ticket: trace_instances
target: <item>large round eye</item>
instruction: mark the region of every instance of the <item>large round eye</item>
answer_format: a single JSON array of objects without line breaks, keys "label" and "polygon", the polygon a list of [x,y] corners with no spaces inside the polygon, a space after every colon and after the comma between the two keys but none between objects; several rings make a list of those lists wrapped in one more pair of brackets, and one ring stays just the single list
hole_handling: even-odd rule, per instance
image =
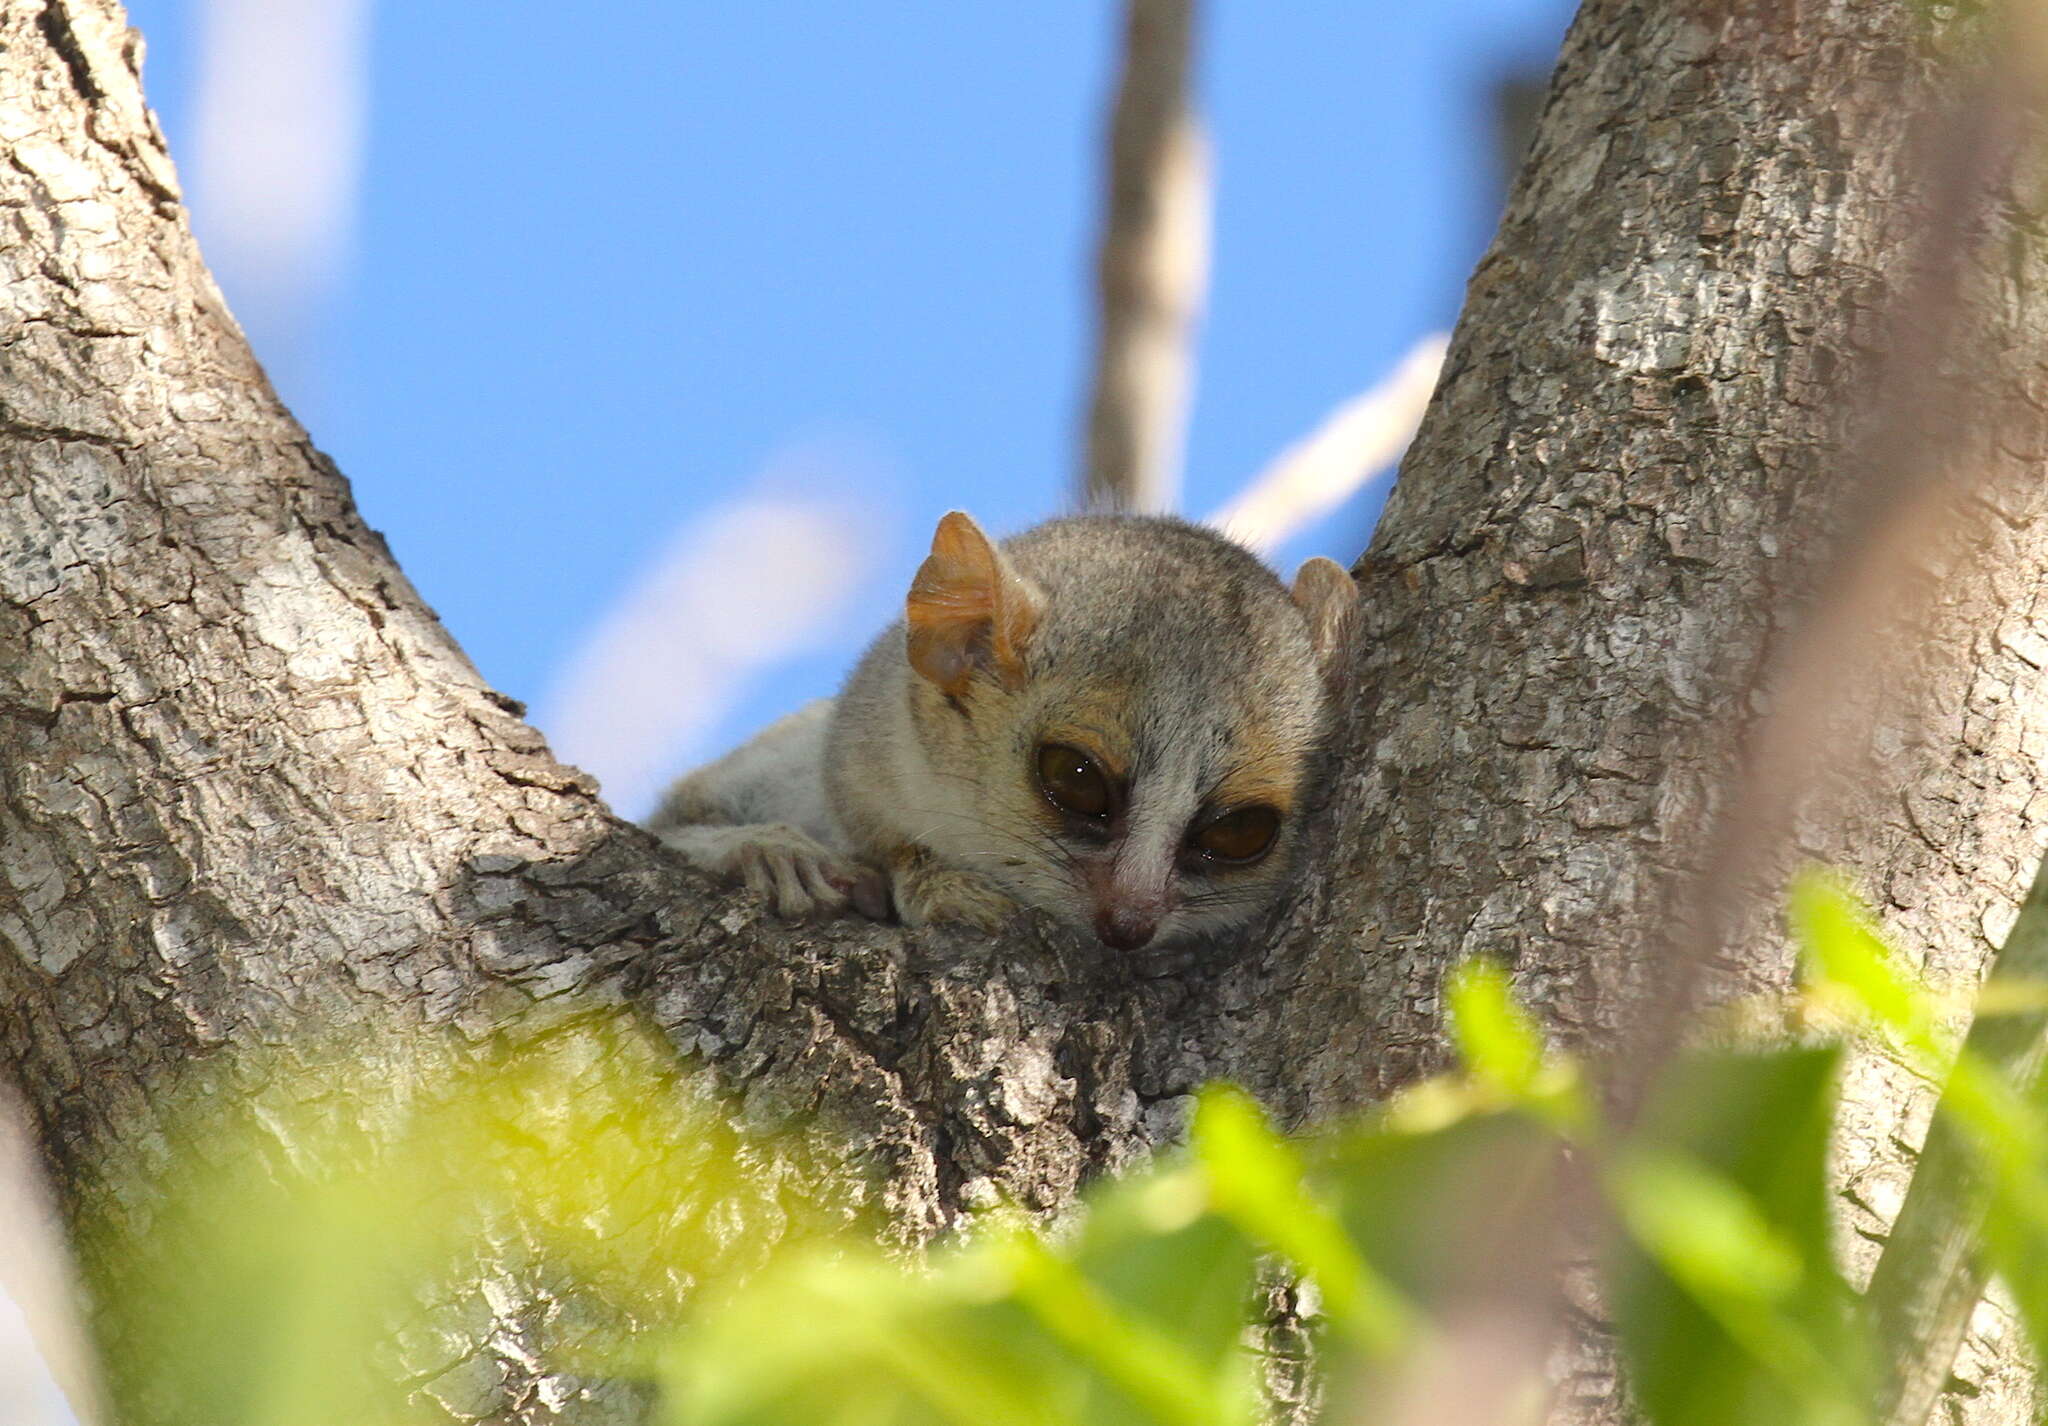
[{"label": "large round eye", "polygon": [[1274,841],[1280,824],[1279,814],[1270,807],[1252,806],[1235,810],[1205,824],[1191,835],[1190,844],[1201,855],[1217,862],[1246,863],[1263,856]]},{"label": "large round eye", "polygon": [[1039,748],[1036,759],[1039,782],[1044,795],[1058,810],[1080,818],[1101,819],[1110,813],[1113,796],[1108,778],[1089,756],[1072,747],[1047,743]]}]

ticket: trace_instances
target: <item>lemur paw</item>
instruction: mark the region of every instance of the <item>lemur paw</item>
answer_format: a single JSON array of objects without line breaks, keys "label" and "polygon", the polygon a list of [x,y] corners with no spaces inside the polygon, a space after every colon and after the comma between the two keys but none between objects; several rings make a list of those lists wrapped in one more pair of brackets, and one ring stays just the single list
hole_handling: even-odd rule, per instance
[{"label": "lemur paw", "polygon": [[898,915],[905,925],[916,927],[938,922],[961,922],[992,933],[1001,929],[1018,907],[1016,902],[989,882],[970,873],[938,864],[920,848],[905,848],[891,859],[891,887]]},{"label": "lemur paw", "polygon": [[796,827],[778,823],[736,826],[694,825],[664,830],[661,840],[707,871],[740,880],[778,915],[790,919],[840,914],[850,907],[874,920],[887,917],[887,892],[879,873],[835,852]]}]

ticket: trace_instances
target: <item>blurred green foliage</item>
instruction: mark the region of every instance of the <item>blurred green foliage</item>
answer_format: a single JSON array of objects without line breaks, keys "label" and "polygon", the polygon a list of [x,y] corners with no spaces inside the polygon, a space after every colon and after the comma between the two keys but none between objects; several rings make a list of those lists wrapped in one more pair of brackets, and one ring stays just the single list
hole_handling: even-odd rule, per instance
[{"label": "blurred green foliage", "polygon": [[[2038,1093],[1956,1052],[1955,1010],[1912,976],[1838,884],[1811,876],[1792,899],[1805,979],[1776,1042],[1675,1052],[1626,1128],[1607,1121],[1583,1068],[1549,1049],[1495,965],[1475,960],[1452,974],[1445,997],[1460,1070],[1414,1088],[1355,1125],[1303,1140],[1280,1135],[1248,1097],[1221,1085],[1199,1096],[1185,1149],[1094,1191],[1057,1225],[998,1209],[916,1264],[879,1247],[864,1188],[826,1154],[751,1136],[651,1038],[595,1019],[521,1041],[288,1069],[275,1059],[196,1095],[180,1141],[138,1156],[84,1241],[126,1419],[236,1426],[313,1426],[446,1419],[419,1404],[463,1361],[494,1360],[488,1309],[465,1316],[464,1297],[497,1280],[551,1305],[537,1349],[555,1371],[652,1377],[672,1426],[1095,1426],[1232,1426],[1264,1420],[1262,1329],[1275,1284],[1289,1284],[1308,1321],[1325,1421],[1395,1424],[1416,1394],[1503,1373],[1488,1426],[1540,1409],[1543,1334],[1560,1320],[1553,1296],[1560,1256],[1588,1256],[1644,1415],[1658,1426],[1845,1426],[1869,1422],[1888,1348],[1835,1259],[1828,1152],[1844,1053],[1861,1046],[1943,1080],[1989,1185],[1984,1243],[2039,1344],[2048,1340],[2048,1140]],[[1485,1350],[1484,1325],[1518,1309],[1537,1322],[1536,1351]],[[2038,1009],[2024,986],[2007,1003]]]}]

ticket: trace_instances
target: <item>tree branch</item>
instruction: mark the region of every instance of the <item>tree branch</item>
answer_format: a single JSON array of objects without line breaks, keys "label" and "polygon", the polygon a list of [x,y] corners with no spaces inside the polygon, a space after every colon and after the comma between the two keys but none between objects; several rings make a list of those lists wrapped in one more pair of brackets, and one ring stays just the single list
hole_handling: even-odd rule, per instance
[{"label": "tree branch", "polygon": [[[1239,1078],[1296,1124],[1340,1114],[1443,1062],[1437,991],[1444,969],[1476,949],[1508,960],[1527,999],[1575,1046],[1611,1045],[1650,985],[1674,878],[1692,868],[1732,756],[1721,716],[1768,655],[1788,558],[1826,535],[1839,379],[1877,339],[1867,314],[1895,307],[1912,207],[1894,165],[1908,115],[1899,84],[1929,74],[1918,18],[1904,3],[1828,0],[1793,8],[1585,4],[1500,236],[1476,273],[1437,397],[1366,560],[1360,661],[1319,857],[1277,932],[1180,964],[1112,960],[1033,921],[1001,937],[768,922],[746,896],[713,890],[601,803],[478,678],[262,380],[165,193],[112,0],[64,0],[71,55],[19,9],[0,13],[0,100],[16,138],[0,189],[17,263],[0,337],[0,511],[0,951],[0,1035],[68,1212],[110,1211],[93,1174],[110,1145],[151,1141],[162,1093],[192,1060],[374,1019],[478,1032],[571,1014],[645,1014],[740,1098],[737,1114],[835,1135],[913,1243],[995,1196],[1056,1208],[1081,1180],[1174,1133],[1187,1090],[1211,1076]],[[2048,567],[2047,429],[2029,382],[2048,362],[2048,253],[2016,240],[1979,283],[1990,410],[1972,546],[1949,554],[1919,721],[1882,731],[1906,795],[1853,797],[1802,822],[1812,849],[1881,887],[1892,933],[1959,979],[1982,963],[1977,927],[2011,909],[2038,854],[2033,806],[2048,782],[2032,747],[2048,662],[2030,628]],[[576,1414],[575,1384],[539,1391],[548,1322],[539,1302],[496,1297],[436,1348],[493,1384],[495,1420],[536,1423]],[[1909,1091],[1852,1099],[1841,1159],[1849,1176],[1891,1173]],[[1784,948],[1761,916],[1728,942],[1714,989],[1781,985]],[[1991,1381],[1970,1410],[1989,1424],[2018,1397]]]},{"label": "tree branch", "polygon": [[1175,507],[1192,364],[1193,331],[1207,283],[1209,208],[1208,154],[1189,96],[1194,0],[1127,0],[1122,67],[1111,119],[1107,195],[1098,252],[1098,337],[1088,416],[1083,496],[1088,508],[1162,511]]}]

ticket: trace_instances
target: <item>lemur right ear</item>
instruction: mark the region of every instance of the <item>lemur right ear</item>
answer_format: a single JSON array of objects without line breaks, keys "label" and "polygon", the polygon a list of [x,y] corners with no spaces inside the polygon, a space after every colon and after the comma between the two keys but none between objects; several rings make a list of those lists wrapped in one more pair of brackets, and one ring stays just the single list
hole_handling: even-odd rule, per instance
[{"label": "lemur right ear", "polygon": [[1348,648],[1359,592],[1350,574],[1334,561],[1324,557],[1313,557],[1300,566],[1291,589],[1292,600],[1304,613],[1318,666],[1325,679],[1335,682],[1342,670],[1342,656]]},{"label": "lemur right ear", "polygon": [[935,530],[931,552],[915,576],[906,601],[909,661],[916,672],[950,695],[964,694],[977,667],[989,670],[1007,689],[1016,690],[1024,681],[1023,653],[1043,606],[1043,594],[1016,570],[969,516],[957,510],[944,515]]}]

